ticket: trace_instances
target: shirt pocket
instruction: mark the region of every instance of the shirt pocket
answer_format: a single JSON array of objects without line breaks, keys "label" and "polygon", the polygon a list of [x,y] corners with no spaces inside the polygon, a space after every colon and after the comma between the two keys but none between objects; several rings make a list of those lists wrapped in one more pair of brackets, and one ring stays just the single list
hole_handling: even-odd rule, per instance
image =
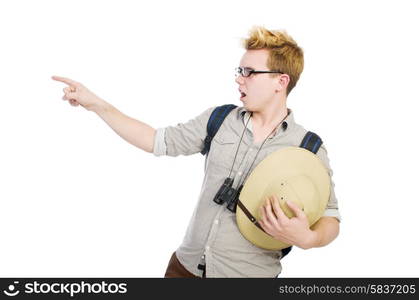
[{"label": "shirt pocket", "polygon": [[[217,134],[212,140],[212,141],[208,157],[210,164],[218,169],[223,170],[230,170],[233,164],[234,157],[237,149],[238,142],[237,137],[231,134],[225,133]],[[235,165],[237,164],[238,156],[236,159]]]}]

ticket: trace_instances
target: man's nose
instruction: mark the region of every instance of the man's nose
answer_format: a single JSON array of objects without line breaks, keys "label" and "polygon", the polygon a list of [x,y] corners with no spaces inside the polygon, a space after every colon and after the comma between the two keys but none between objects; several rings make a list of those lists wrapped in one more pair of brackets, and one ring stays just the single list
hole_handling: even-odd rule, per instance
[{"label": "man's nose", "polygon": [[243,76],[239,75],[237,77],[236,75],[235,82],[240,85],[244,84],[244,80]]}]

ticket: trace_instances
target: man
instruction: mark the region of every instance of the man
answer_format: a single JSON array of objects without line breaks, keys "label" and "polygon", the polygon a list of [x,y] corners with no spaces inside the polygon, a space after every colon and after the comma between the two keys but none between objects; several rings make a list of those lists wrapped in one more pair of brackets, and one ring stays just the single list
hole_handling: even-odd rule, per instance
[{"label": "man", "polygon": [[[237,188],[260,161],[270,153],[287,146],[298,146],[307,132],[303,127],[295,123],[293,113],[286,105],[287,96],[295,86],[303,69],[303,51],[287,33],[282,31],[270,31],[261,27],[255,27],[244,41],[246,51],[241,59],[236,78],[243,107],[234,108],[225,119],[212,141],[210,150],[205,161],[205,176],[198,202],[182,243],[172,256],[164,277],[276,277],[282,270],[280,260],[285,254],[281,251],[275,251],[259,248],[245,239],[238,229],[234,213],[213,201],[215,195],[227,177],[235,178],[233,188]],[[189,155],[201,152],[207,132],[207,123],[215,107],[209,108],[196,118],[185,123],[156,130],[148,125],[124,115],[111,105],[91,92],[81,84],[69,79],[55,76],[52,78],[70,85],[64,89],[64,100],[68,100],[74,106],[81,105],[88,110],[96,112],[114,131],[131,144],[156,155]],[[323,216],[310,228],[306,216],[296,205],[288,204],[296,216],[290,219],[279,212],[280,208],[274,200],[267,198],[261,209],[261,218],[259,222],[263,229],[274,238],[303,249],[326,246],[338,236],[340,216],[334,191],[334,184],[331,180],[331,190],[329,202]],[[324,145],[316,152],[332,177],[332,172]]]}]

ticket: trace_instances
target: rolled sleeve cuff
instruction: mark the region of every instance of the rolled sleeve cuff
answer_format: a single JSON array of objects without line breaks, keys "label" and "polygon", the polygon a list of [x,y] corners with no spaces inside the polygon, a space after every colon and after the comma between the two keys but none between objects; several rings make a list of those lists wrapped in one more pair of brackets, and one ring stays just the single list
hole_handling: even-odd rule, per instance
[{"label": "rolled sleeve cuff", "polygon": [[159,156],[166,155],[166,151],[165,134],[165,128],[158,128],[156,131],[154,142],[153,150],[153,154],[156,156]]},{"label": "rolled sleeve cuff", "polygon": [[341,217],[339,211],[336,209],[326,209],[323,215],[323,216],[334,217],[340,222],[341,222]]}]

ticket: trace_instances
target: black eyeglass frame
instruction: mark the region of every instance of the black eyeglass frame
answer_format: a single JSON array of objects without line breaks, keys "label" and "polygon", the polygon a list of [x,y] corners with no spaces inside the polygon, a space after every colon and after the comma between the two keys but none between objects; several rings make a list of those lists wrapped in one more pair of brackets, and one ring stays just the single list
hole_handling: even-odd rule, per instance
[{"label": "black eyeglass frame", "polygon": [[[250,68],[244,67],[245,68],[239,67],[238,67],[235,69],[236,73],[236,78],[239,75],[243,77],[249,77],[253,74],[268,73],[275,73],[284,74],[283,72],[279,71],[260,71],[254,70]],[[245,71],[249,72],[247,73],[246,74],[248,75],[245,75]]]}]

